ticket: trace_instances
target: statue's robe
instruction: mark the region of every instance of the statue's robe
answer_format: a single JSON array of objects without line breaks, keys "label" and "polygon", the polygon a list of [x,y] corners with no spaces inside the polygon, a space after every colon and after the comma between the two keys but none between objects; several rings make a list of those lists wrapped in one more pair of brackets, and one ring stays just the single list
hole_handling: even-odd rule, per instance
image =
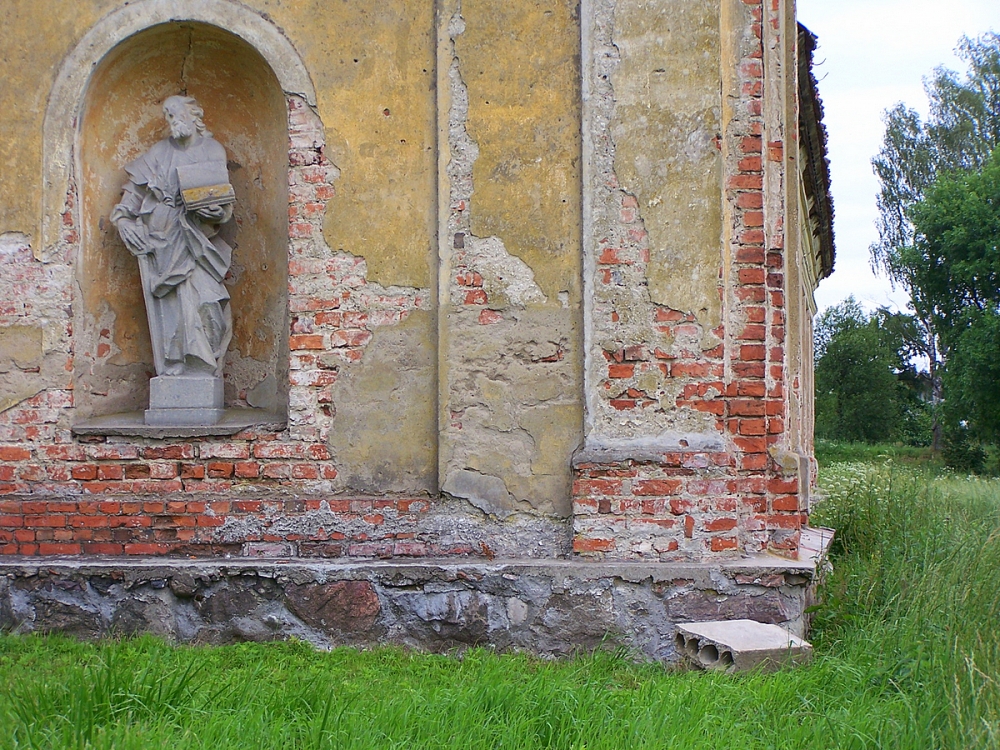
[{"label": "statue's robe", "polygon": [[182,149],[170,138],[157,142],[149,151],[124,167],[130,179],[124,188],[122,199],[112,213],[112,222],[121,218],[140,219],[145,230],[147,246],[153,258],[152,272],[147,279],[147,314],[150,319],[151,336],[160,338],[162,350],[165,374],[209,373],[221,375],[226,350],[232,336],[232,320],[228,292],[223,282],[231,262],[232,250],[217,234],[219,226],[203,222],[194,214],[186,211],[182,200],[177,167],[227,159],[224,147],[209,136],[202,136],[200,141]]}]

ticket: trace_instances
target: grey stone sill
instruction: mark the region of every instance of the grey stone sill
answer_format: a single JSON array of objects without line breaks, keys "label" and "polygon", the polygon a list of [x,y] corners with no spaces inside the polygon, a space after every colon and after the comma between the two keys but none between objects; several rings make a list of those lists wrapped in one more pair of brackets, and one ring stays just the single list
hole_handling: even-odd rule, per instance
[{"label": "grey stone sill", "polygon": [[552,559],[460,560],[442,558],[413,561],[385,560],[359,560],[337,561],[296,558],[193,558],[93,556],[35,557],[18,556],[0,557],[0,575],[79,574],[89,575],[116,572],[129,581],[165,577],[182,572],[197,574],[222,575],[261,574],[273,577],[286,576],[293,580],[346,579],[364,580],[371,575],[420,579],[444,575],[458,578],[497,575],[527,576],[540,575],[595,580],[611,577],[634,583],[649,580],[656,582],[672,581],[681,578],[711,583],[713,573],[720,571],[729,575],[764,576],[783,573],[798,577],[804,583],[812,579],[817,569],[813,561],[790,560],[771,555],[760,555],[746,558],[713,562],[602,562]]},{"label": "grey stone sill", "polygon": [[208,425],[177,426],[145,425],[143,411],[129,412],[97,417],[73,425],[71,429],[74,435],[127,436],[157,438],[182,438],[206,436],[229,436],[251,427],[275,431],[284,430],[287,426],[287,418],[280,414],[261,409],[245,409],[232,408],[226,409],[218,424]]},{"label": "grey stone sill", "polygon": [[583,464],[606,464],[633,461],[640,463],[656,463],[663,460],[664,454],[671,453],[716,452],[723,451],[725,447],[722,437],[718,434],[686,433],[676,433],[666,432],[656,436],[630,439],[598,437],[589,436],[585,445],[575,452],[572,458],[572,467],[578,467]]}]

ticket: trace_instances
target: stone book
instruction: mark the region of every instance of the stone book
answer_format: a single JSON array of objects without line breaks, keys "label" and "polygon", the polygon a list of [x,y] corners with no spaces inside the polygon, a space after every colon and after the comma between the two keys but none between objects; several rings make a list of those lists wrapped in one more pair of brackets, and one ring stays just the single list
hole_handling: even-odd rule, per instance
[{"label": "stone book", "polygon": [[210,205],[223,205],[234,203],[236,199],[234,189],[229,182],[227,166],[224,161],[213,161],[176,167],[185,209],[190,211]]}]

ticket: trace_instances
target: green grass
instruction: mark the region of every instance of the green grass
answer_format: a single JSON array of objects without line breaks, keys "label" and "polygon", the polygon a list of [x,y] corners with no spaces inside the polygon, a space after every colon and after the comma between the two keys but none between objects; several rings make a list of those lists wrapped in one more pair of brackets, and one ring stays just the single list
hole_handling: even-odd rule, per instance
[{"label": "green grass", "polygon": [[817,612],[813,639],[817,655],[810,666],[771,675],[728,676],[633,664],[622,655],[599,654],[558,662],[473,650],[460,658],[417,654],[396,649],[318,653],[302,643],[175,649],[152,638],[87,645],[59,638],[0,637],[0,748],[463,748],[624,748],[1000,748],[1000,583],[1000,482],[928,472],[891,462],[834,464],[822,471],[827,497],[816,511],[816,521],[839,528],[826,602]]},{"label": "green grass", "polygon": [[943,459],[929,447],[920,447],[901,444],[878,444],[856,443],[816,439],[815,444],[816,458],[821,466],[828,466],[835,463],[860,462],[881,463],[888,459],[900,464],[940,469],[944,468]]}]

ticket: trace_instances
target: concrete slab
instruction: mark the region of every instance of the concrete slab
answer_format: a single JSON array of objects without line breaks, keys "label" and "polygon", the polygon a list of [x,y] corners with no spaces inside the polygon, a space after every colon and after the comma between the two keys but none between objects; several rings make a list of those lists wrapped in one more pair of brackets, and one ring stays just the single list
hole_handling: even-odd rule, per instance
[{"label": "concrete slab", "polygon": [[788,665],[795,665],[807,662],[812,656],[812,645],[777,625],[762,623],[747,619],[685,623],[677,625],[676,647],[678,652],[689,662],[702,669],[713,669],[731,672],[743,672],[759,667],[769,671]]},{"label": "concrete slab", "polygon": [[800,532],[799,559],[816,564],[822,564],[826,559],[835,534],[833,529],[822,527],[805,527]]},{"label": "concrete slab", "polygon": [[209,426],[217,424],[225,414],[224,409],[197,407],[195,408],[152,408],[145,410],[144,417],[145,424],[158,427],[167,426]]}]

